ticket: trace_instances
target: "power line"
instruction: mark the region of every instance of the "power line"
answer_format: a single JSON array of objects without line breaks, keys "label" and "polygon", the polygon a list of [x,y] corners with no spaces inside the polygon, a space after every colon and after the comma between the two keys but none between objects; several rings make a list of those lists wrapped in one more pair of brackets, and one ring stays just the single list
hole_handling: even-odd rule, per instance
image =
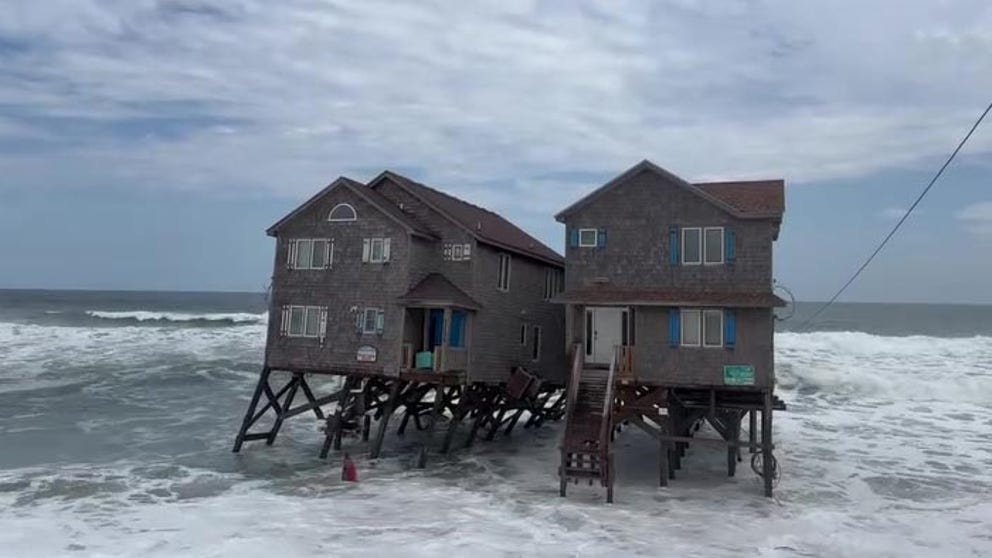
[{"label": "power line", "polygon": [[820,307],[808,318],[802,324],[798,329],[802,330],[838,299],[841,294],[849,287],[880,252],[934,185],[959,152],[970,138],[992,108],[991,102],[978,118],[964,137],[913,203],[872,253],[839,290],[824,304]]}]

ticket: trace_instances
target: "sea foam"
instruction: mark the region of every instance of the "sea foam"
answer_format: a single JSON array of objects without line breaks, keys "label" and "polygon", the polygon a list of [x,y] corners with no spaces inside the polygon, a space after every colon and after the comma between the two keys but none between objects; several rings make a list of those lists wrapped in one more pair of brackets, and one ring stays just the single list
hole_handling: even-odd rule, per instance
[{"label": "sea foam", "polygon": [[256,314],[252,313],[207,313],[199,314],[172,312],[146,311],[112,311],[91,310],[84,312],[91,317],[108,320],[120,320],[136,322],[225,322],[238,324],[245,323],[264,323],[267,318],[267,313]]}]

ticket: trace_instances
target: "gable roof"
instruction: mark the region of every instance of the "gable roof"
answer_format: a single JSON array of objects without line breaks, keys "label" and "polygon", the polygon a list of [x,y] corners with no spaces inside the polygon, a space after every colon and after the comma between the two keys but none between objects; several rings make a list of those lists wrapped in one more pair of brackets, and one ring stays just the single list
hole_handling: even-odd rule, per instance
[{"label": "gable roof", "polygon": [[430,273],[398,300],[408,305],[422,305],[426,306],[439,305],[443,306],[449,305],[477,311],[482,306],[454,284],[446,277],[439,273]]},{"label": "gable roof", "polygon": [[784,180],[774,180],[722,182],[713,182],[693,184],[645,159],[555,215],[555,219],[561,222],[568,216],[639,173],[646,170],[662,176],[677,185],[697,195],[737,217],[747,219],[781,218],[784,208]]},{"label": "gable roof", "polygon": [[471,234],[479,241],[506,250],[531,257],[561,267],[565,264],[562,256],[503,217],[493,212],[477,206],[393,172],[387,170],[371,181],[368,186],[374,190],[385,178],[389,178],[412,195]]},{"label": "gable roof", "polygon": [[405,228],[411,233],[428,238],[436,238],[433,234],[417,221],[397,207],[393,202],[379,193],[354,180],[341,176],[281,219],[266,230],[266,235],[275,236],[280,228],[316,203],[326,195],[338,187],[344,187],[361,197],[367,202]]}]

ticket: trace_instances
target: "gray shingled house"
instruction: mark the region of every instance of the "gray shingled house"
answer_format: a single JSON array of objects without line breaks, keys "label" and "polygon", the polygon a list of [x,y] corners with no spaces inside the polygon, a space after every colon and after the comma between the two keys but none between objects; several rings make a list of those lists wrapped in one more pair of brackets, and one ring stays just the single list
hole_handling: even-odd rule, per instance
[{"label": "gray shingled house", "polygon": [[[549,301],[563,288],[563,257],[499,215],[387,170],[367,184],[340,177],[267,230],[276,241],[264,372],[234,449],[247,439],[274,439],[282,420],[300,409],[290,409],[293,396],[301,389],[309,404],[300,408],[320,414],[319,405],[328,401],[314,397],[305,381],[305,374],[347,375],[349,391],[364,391],[356,417],[375,410],[383,428],[394,408],[404,404],[419,426],[427,390],[417,386],[461,386],[442,403],[456,416],[487,402],[469,394],[468,386],[505,384],[514,370],[525,370],[533,380],[550,386],[563,384],[565,365],[563,308]],[[255,409],[262,396],[275,405],[277,425],[267,433],[251,434],[247,428],[258,419]],[[296,385],[277,395],[267,382],[273,372],[292,373]],[[443,407],[432,414],[430,426],[443,411]],[[330,427],[341,430],[343,418]],[[339,410],[351,400],[340,399]]]},{"label": "gray shingled house", "polygon": [[[726,441],[736,459],[741,418],[751,413],[750,449],[763,449],[761,470],[770,494],[774,463],[771,456],[771,411],[782,404],[774,399],[773,309],[785,303],[773,293],[772,247],[779,234],[784,208],[783,180],[691,183],[645,160],[560,212],[555,218],[566,226],[566,288],[555,300],[566,307],[566,346],[575,347],[572,369],[577,407],[571,413],[562,453],[562,493],[567,479],[594,476],[613,486],[605,422],[612,419],[611,428],[625,422],[645,428],[663,443],[662,484],[675,473],[669,458],[677,464],[695,424],[707,419]],[[765,428],[761,443],[756,441],[756,412],[761,409]],[[603,399],[616,400],[615,413],[605,413]],[[729,474],[734,474],[734,461],[728,457]]]}]

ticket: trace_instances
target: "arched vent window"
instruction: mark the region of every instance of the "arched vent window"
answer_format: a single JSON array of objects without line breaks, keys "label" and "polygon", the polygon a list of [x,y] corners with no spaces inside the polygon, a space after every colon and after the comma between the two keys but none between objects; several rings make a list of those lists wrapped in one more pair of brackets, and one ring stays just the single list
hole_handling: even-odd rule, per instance
[{"label": "arched vent window", "polygon": [[354,208],[350,205],[346,203],[342,203],[335,206],[331,211],[328,218],[328,221],[335,222],[357,221],[357,214]]}]

